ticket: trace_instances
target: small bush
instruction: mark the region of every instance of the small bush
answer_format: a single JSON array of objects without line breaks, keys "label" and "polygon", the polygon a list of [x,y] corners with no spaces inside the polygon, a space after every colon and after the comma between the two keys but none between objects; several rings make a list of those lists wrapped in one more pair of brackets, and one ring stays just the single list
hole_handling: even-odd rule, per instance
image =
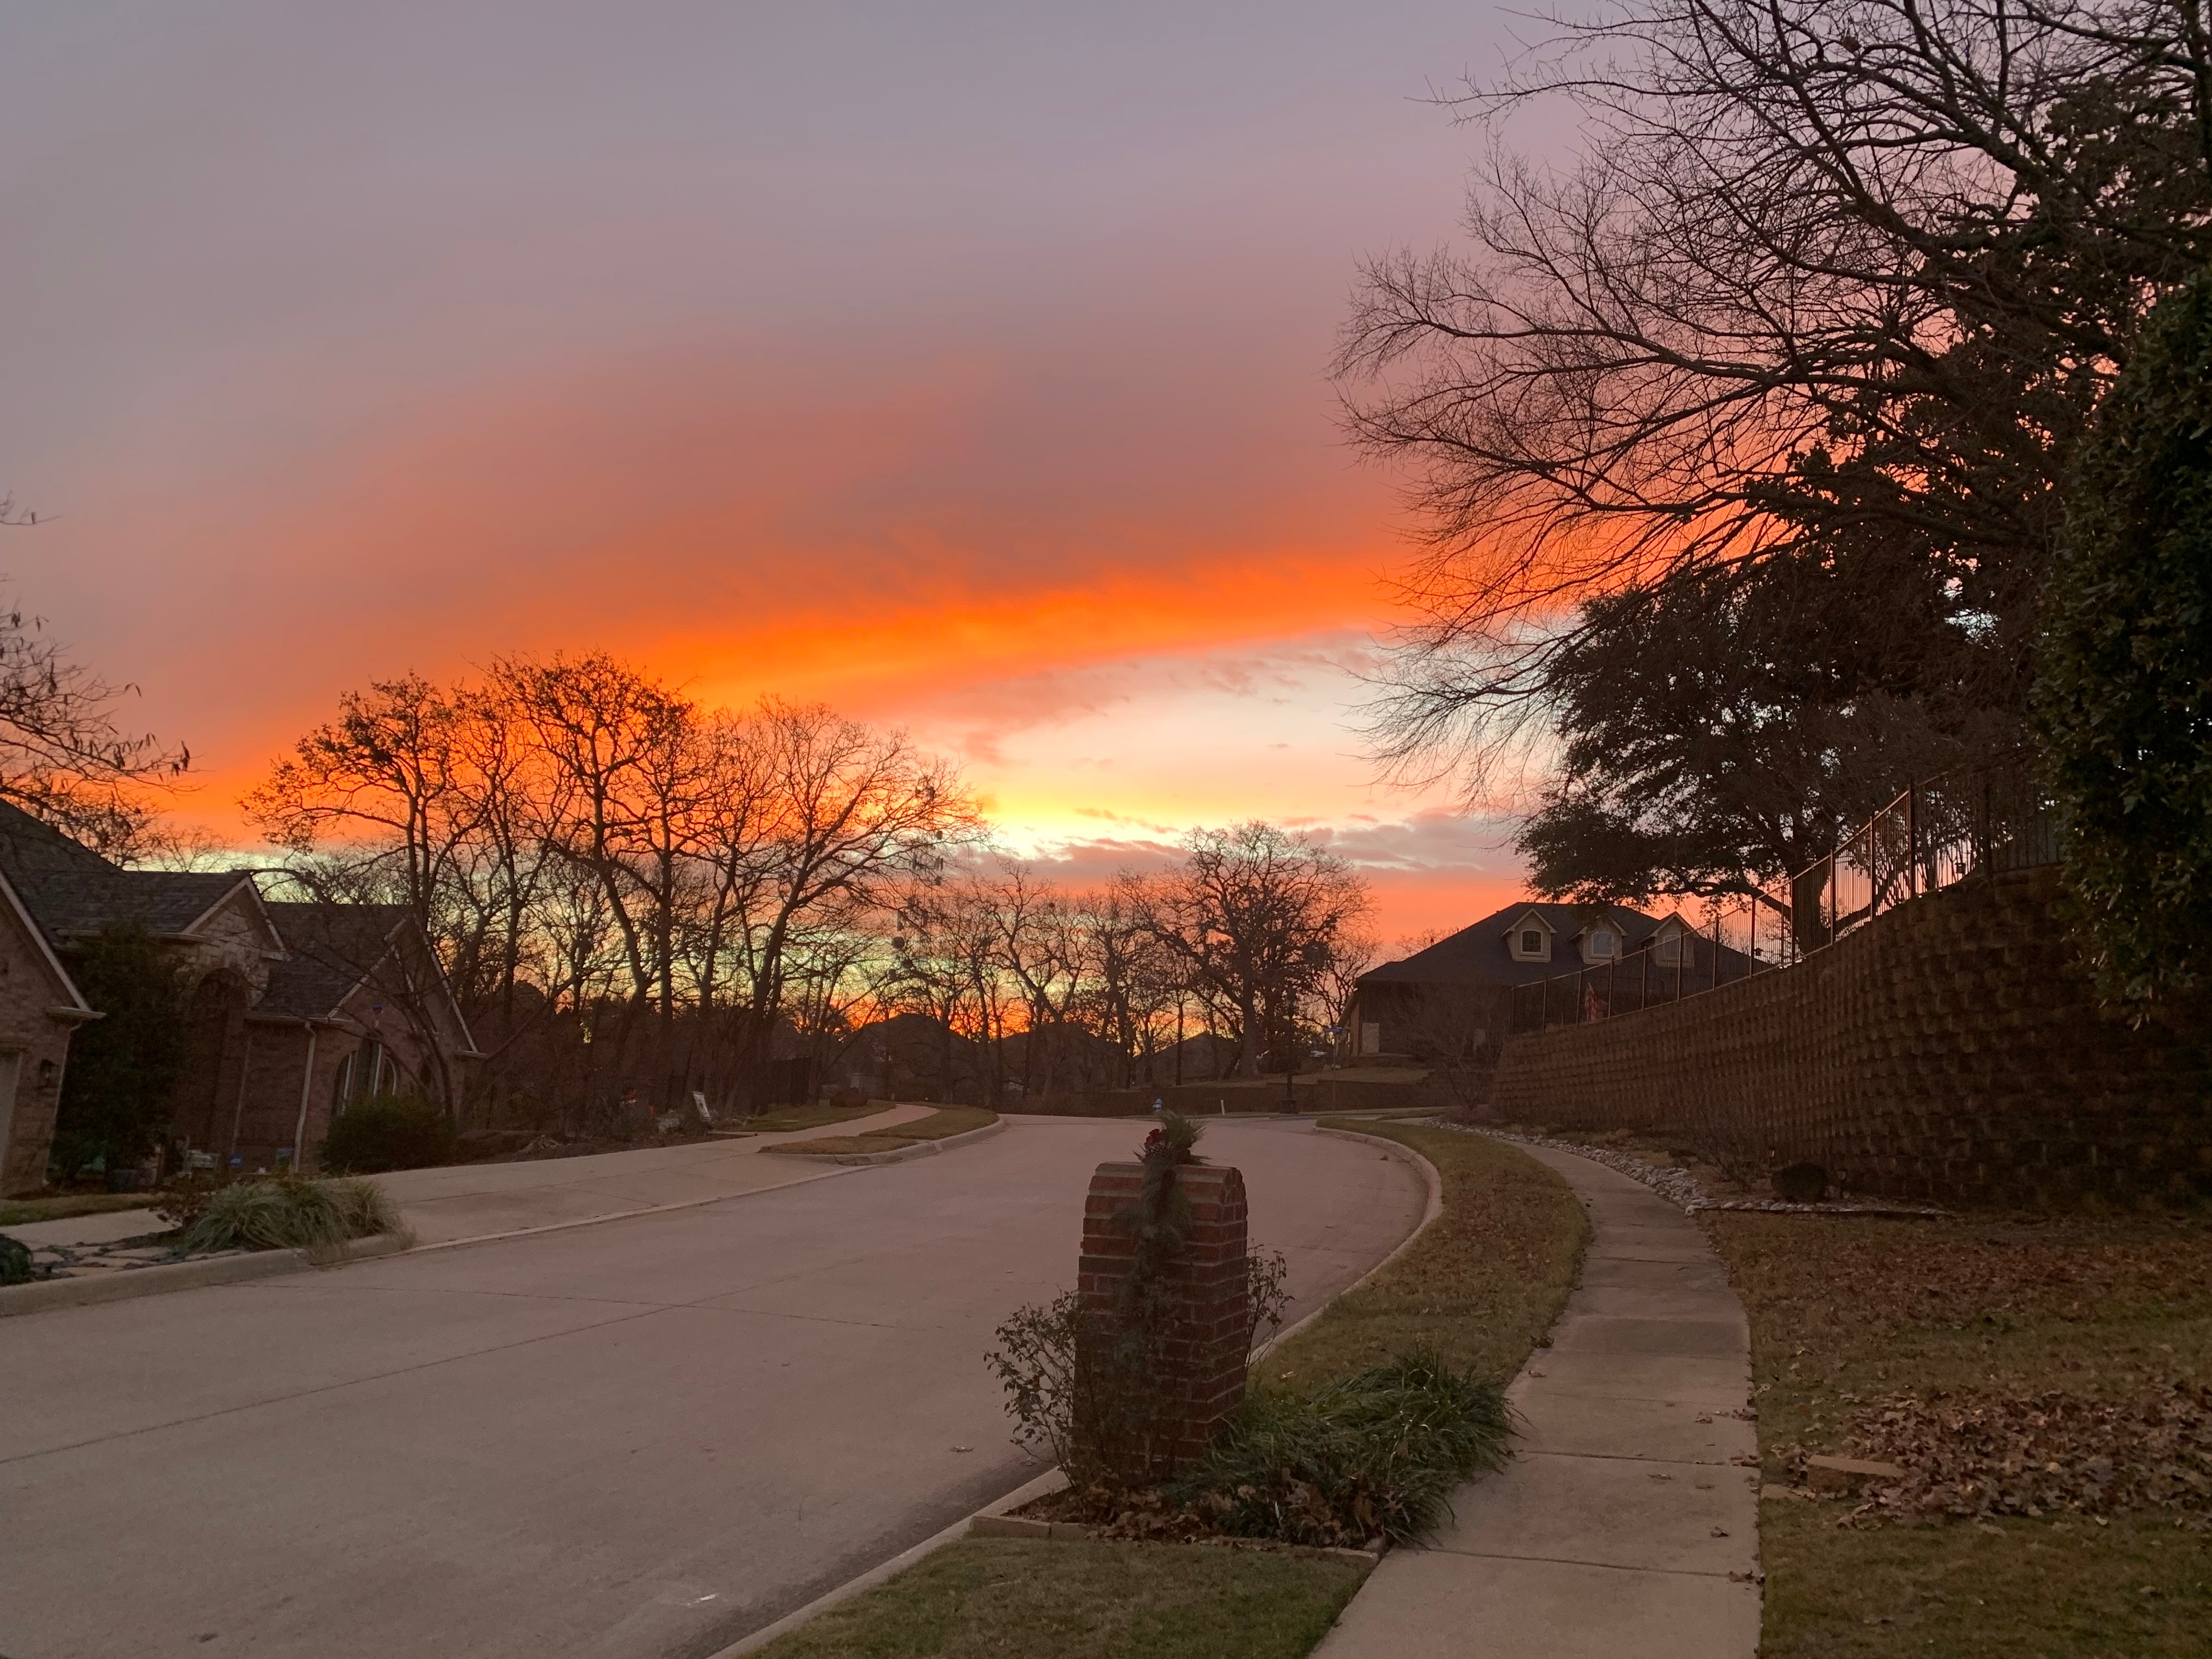
[{"label": "small bush", "polygon": [[442,1109],[417,1095],[380,1096],[353,1103],[335,1118],[319,1152],[323,1168],[337,1174],[369,1174],[438,1166],[451,1162],[456,1149],[456,1136]]},{"label": "small bush", "polygon": [[178,1243],[185,1254],[239,1249],[302,1249],[319,1254],[334,1253],[350,1238],[398,1231],[399,1219],[389,1200],[371,1182],[364,1181],[315,1181],[283,1176],[234,1182],[214,1192]]},{"label": "small bush", "polygon": [[1252,1395],[1200,1468],[1166,1488],[1169,1501],[1205,1515],[1221,1533],[1322,1547],[1357,1547],[1379,1535],[1401,1542],[1428,1533],[1448,1512],[1451,1488],[1476,1473],[1502,1467],[1512,1430],[1502,1389],[1494,1382],[1460,1375],[1430,1356],[1414,1352],[1304,1395]]},{"label": "small bush", "polygon": [[0,1285],[13,1285],[30,1281],[33,1276],[31,1255],[28,1248],[15,1239],[0,1235]]}]

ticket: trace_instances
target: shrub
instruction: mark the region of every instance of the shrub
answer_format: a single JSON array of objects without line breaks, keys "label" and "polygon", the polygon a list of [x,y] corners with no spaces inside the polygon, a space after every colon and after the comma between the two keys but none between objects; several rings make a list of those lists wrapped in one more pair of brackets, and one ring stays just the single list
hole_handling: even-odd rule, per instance
[{"label": "shrub", "polygon": [[323,1254],[335,1252],[350,1238],[399,1231],[399,1218],[386,1194],[367,1181],[313,1181],[289,1175],[234,1182],[213,1191],[178,1243],[185,1254],[236,1249],[296,1249]]},{"label": "shrub", "polygon": [[336,1173],[368,1174],[437,1166],[452,1161],[457,1139],[449,1121],[437,1106],[416,1095],[378,1096],[353,1103],[334,1119],[319,1152],[323,1168]]},{"label": "shrub", "polygon": [[1418,1351],[1304,1395],[1267,1393],[1252,1395],[1200,1468],[1167,1487],[1168,1500],[1198,1512],[1223,1533],[1322,1547],[1357,1547],[1379,1535],[1401,1542],[1426,1534],[1447,1514],[1451,1488],[1476,1473],[1502,1466],[1512,1430],[1502,1389],[1496,1382],[1459,1374]]},{"label": "shrub", "polygon": [[28,1248],[17,1240],[0,1235],[0,1286],[27,1282],[33,1277],[31,1255]]},{"label": "shrub", "polygon": [[51,1163],[65,1177],[71,1177],[101,1158],[111,1171],[137,1162],[153,1150],[168,1127],[173,1090],[187,1056],[189,998],[185,970],[141,929],[112,929],[91,937],[73,952],[70,972],[88,1000],[105,1017],[78,1027],[72,1036],[57,1115]]},{"label": "shrub", "polygon": [[2172,293],[2151,313],[2130,361],[2107,395],[2076,462],[2039,640],[2035,708],[2051,779],[2070,822],[2064,857],[2075,923],[2104,995],[2141,1006],[2212,983],[2212,271]]}]

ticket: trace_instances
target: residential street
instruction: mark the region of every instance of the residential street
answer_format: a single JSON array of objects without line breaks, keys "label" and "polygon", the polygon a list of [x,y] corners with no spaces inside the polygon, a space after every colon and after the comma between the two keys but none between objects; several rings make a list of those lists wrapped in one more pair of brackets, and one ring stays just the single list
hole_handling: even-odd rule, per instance
[{"label": "residential street", "polygon": [[[1143,1121],[1015,1119],[1009,1133],[932,1158],[860,1170],[670,1212],[275,1279],[0,1321],[1,1654],[10,1659],[150,1659],[156,1655],[690,1656],[707,1656],[1030,1477],[982,1360],[1000,1319],[1073,1283],[1084,1188],[1097,1161],[1133,1155]],[[1297,1315],[1379,1261],[1418,1221],[1424,1194],[1406,1164],[1304,1124],[1233,1121],[1211,1126],[1200,1152],[1244,1170],[1255,1242],[1286,1253]]]}]

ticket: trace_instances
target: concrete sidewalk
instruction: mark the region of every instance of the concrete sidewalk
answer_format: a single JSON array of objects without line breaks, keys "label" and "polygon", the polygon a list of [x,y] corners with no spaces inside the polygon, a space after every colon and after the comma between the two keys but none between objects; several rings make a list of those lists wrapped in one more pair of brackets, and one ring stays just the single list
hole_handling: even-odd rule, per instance
[{"label": "concrete sidewalk", "polygon": [[[887,1128],[926,1116],[936,1107],[906,1103],[849,1122],[794,1131],[570,1158],[453,1165],[374,1176],[400,1208],[420,1243],[437,1243],[594,1219],[780,1187],[836,1173],[805,1158],[758,1158],[763,1148],[781,1144]],[[161,1231],[166,1224],[149,1209],[132,1209],[9,1227],[5,1233],[29,1245],[88,1246]]]},{"label": "concrete sidewalk", "polygon": [[1757,1455],[1749,1414],[1748,1334],[1744,1312],[1702,1233],[1688,1217],[1632,1179],[1574,1154],[1521,1147],[1567,1179],[1589,1212],[1595,1232],[1582,1279],[1552,1337],[1508,1390],[1523,1423],[1517,1458],[1502,1473],[1465,1486],[1453,1498],[1455,1516],[1426,1547],[1395,1550],[1382,1561],[1316,1652],[1316,1659],[1441,1659],[1509,1654],[1524,1659],[1753,1659],[1761,1619],[1757,1556],[1758,1469],[1732,1461]]}]

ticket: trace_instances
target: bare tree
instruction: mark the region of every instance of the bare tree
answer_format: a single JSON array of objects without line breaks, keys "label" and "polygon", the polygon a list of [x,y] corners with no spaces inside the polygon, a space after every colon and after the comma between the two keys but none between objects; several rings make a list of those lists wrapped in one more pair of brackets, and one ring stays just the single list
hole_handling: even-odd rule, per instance
[{"label": "bare tree", "polygon": [[1357,440],[1407,468],[1426,545],[1402,586],[1418,620],[1403,635],[1375,724],[1379,752],[1411,775],[1497,759],[1550,711],[1555,665],[1594,626],[1581,609],[1594,597],[1785,558],[1831,559],[1867,548],[1911,561],[1950,618],[1928,684],[1969,681],[1983,702],[2016,713],[2067,463],[2152,299],[2207,264],[2212,229],[2212,64],[2198,0],[1620,0],[1586,22],[1556,22],[1551,46],[1460,107],[1482,122],[1563,99],[1587,136],[1580,165],[1558,172],[1495,146],[1469,199],[1465,249],[1372,263],[1338,358]]},{"label": "bare tree", "polygon": [[[174,783],[190,767],[189,750],[163,744],[153,736],[127,734],[116,724],[115,704],[137,690],[134,684],[112,683],[67,658],[59,643],[45,634],[43,622],[13,608],[0,614],[0,798],[111,856],[126,860],[159,845],[152,792]],[[30,516],[9,521],[0,501],[0,522],[35,523]]]},{"label": "bare tree", "polygon": [[1181,959],[1189,988],[1224,1018],[1238,1049],[1237,1070],[1245,1076],[1257,1076],[1261,1055],[1271,1041],[1279,1045],[1295,1039],[1300,1003],[1321,984],[1337,939],[1369,907],[1364,884],[1346,862],[1304,839],[1263,822],[1193,832],[1186,840],[1185,862],[1154,887],[1153,932]]}]

